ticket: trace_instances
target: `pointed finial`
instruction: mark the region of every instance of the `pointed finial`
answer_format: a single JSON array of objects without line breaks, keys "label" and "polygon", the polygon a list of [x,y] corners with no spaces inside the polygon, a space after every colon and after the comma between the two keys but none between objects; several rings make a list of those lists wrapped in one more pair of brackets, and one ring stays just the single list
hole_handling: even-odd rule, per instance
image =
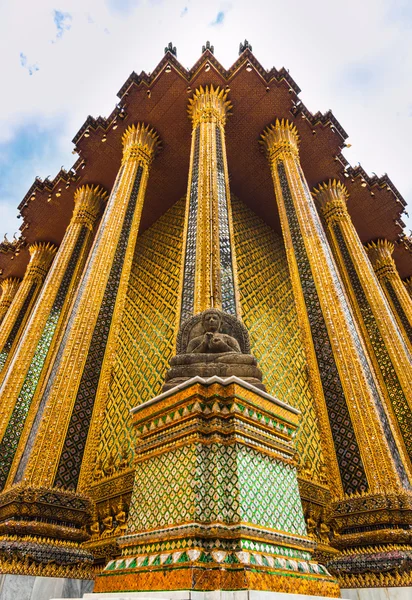
[{"label": "pointed finial", "polygon": [[209,50],[213,55],[214,53],[214,46],[210,44],[210,41],[207,41],[205,45],[202,46],[202,54],[207,50]]},{"label": "pointed finial", "polygon": [[252,53],[252,46],[248,41],[246,38],[242,44],[242,41],[239,45],[239,55],[240,55],[247,49],[249,49]]},{"label": "pointed finial", "polygon": [[168,51],[169,52],[175,56],[177,57],[177,49],[175,45],[174,47],[172,42],[169,42],[167,46],[165,47],[164,52],[166,55]]}]

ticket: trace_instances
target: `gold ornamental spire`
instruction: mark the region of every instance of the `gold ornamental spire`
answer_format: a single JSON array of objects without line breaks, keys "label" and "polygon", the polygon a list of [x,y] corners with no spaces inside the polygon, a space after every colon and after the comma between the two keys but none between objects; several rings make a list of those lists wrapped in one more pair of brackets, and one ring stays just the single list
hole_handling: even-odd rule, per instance
[{"label": "gold ornamental spire", "polygon": [[312,194],[325,220],[330,243],[348,293],[356,319],[361,329],[368,353],[379,381],[386,409],[391,418],[394,431],[401,447],[405,447],[405,461],[412,461],[412,432],[408,424],[412,421],[412,358],[381,287],[376,277],[371,264],[350,217],[346,204],[349,195],[345,186],[338,180],[330,180],[316,187]]},{"label": "gold ornamental spire", "polygon": [[122,138],[123,150],[123,157],[122,162],[124,163],[130,160],[136,160],[140,159],[150,164],[161,146],[160,139],[156,131],[151,127],[142,123],[138,123],[135,125],[130,125],[123,134]]},{"label": "gold ornamental spire", "polygon": [[47,273],[51,263],[57,251],[57,247],[53,244],[48,242],[35,242],[29,246],[29,251],[31,258],[25,274],[25,278],[35,279],[37,278],[42,282]]}]

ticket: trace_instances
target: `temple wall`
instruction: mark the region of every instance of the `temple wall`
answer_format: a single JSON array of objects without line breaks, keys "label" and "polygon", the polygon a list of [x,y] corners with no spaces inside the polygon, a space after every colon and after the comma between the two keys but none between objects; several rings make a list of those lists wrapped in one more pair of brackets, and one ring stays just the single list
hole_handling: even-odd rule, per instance
[{"label": "temple wall", "polygon": [[[88,546],[100,546],[102,558],[113,551],[119,499],[128,505],[133,483],[133,448],[134,442],[129,412],[132,407],[160,394],[169,360],[174,353],[183,242],[184,212],[184,200],[180,200],[148,230],[138,238],[133,266],[110,385],[110,389],[96,454],[95,468],[91,491],[98,505],[96,520],[99,524],[99,533],[95,532]],[[239,200],[233,199],[232,205],[235,250],[238,268],[239,290],[244,322],[250,333],[252,353],[257,357],[269,393],[301,410],[303,417],[296,441],[299,456],[300,487],[306,479],[319,486],[323,485],[323,458],[312,393],[309,386],[303,347],[300,338],[295,305],[282,238],[277,234]]]},{"label": "temple wall", "polygon": [[300,475],[305,474],[313,480],[323,483],[322,466],[323,462],[319,431],[316,424],[316,416],[313,396],[310,388],[305,363],[304,349],[301,342],[296,310],[284,246],[281,236],[276,233],[239,200],[232,199],[234,237],[243,320],[250,334],[252,352],[257,358],[268,392],[283,401],[299,409],[303,415],[295,443],[299,453]]},{"label": "temple wall", "polygon": [[133,443],[132,431],[129,425],[129,412],[131,408],[159,394],[163,383],[165,372],[174,349],[174,336],[178,306],[178,296],[183,239],[184,201],[180,200],[148,230],[137,240],[135,258],[130,279],[125,310],[120,331],[115,362],[110,385],[109,396],[97,451],[97,462],[101,462],[103,471],[117,469],[122,455],[128,452],[128,464],[132,465]]}]

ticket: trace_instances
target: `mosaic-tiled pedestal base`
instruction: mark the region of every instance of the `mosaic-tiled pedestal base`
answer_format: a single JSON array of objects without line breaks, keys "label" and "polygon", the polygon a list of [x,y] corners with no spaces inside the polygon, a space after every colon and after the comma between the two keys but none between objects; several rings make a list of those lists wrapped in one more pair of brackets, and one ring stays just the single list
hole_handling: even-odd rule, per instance
[{"label": "mosaic-tiled pedestal base", "polygon": [[181,590],[259,590],[339,597],[339,589],[336,582],[322,566],[311,560],[314,543],[307,535],[298,488],[292,440],[298,425],[299,414],[296,410],[235,377],[202,379],[197,377],[134,409],[134,424],[137,437],[135,486],[133,491],[126,535],[117,540],[123,552],[120,559],[111,561],[96,581],[95,592],[117,592]]}]

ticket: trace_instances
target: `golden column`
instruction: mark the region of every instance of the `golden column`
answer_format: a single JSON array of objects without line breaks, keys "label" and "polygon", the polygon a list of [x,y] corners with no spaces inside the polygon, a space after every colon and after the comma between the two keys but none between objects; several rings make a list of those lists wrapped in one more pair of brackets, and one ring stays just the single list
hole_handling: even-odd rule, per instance
[{"label": "golden column", "polygon": [[412,421],[412,359],[401,333],[348,212],[346,204],[348,193],[346,188],[341,182],[334,180],[320,185],[312,194],[316,201],[325,220],[330,242],[356,316],[361,329],[382,390],[385,394],[386,404],[394,414],[409,457],[412,459],[412,432],[410,428]]},{"label": "golden column", "polygon": [[45,242],[35,243],[28,247],[31,257],[23,279],[3,320],[0,331],[0,371],[2,371],[10,354],[16,346],[26,324],[44,281],[57,249],[53,244]]},{"label": "golden column", "polygon": [[390,242],[386,240],[379,240],[376,242],[372,242],[367,245],[366,249],[374,269],[383,289],[400,327],[409,343],[412,349],[412,299],[408,293],[399,275],[394,261],[392,255],[395,246]]},{"label": "golden column", "polygon": [[11,277],[3,279],[0,285],[2,289],[2,293],[0,299],[0,324],[1,324],[5,316],[18,289],[20,282],[20,278]]},{"label": "golden column", "polygon": [[227,98],[227,91],[212,86],[199,87],[189,102],[188,113],[193,125],[190,168],[187,194],[184,272],[182,284],[181,321],[210,307],[214,307],[230,314],[240,316],[240,307],[237,288],[236,267],[231,241],[232,236],[232,224],[230,206],[230,193],[227,166],[224,128],[231,105]]},{"label": "golden column", "polygon": [[155,131],[148,126],[139,123],[128,128],[123,136],[123,159],[83,275],[55,361],[44,390],[37,418],[40,422],[39,429],[35,424],[22,457],[15,481],[23,481],[24,485],[44,486],[76,490],[96,396],[99,388],[107,386],[114,355],[114,346],[123,309],[149,173],[150,166],[159,145],[159,140]]},{"label": "golden column", "polygon": [[[4,370],[4,380],[0,392],[1,402],[0,417],[0,454],[3,458],[0,465],[0,490],[5,486],[8,476],[13,477],[22,451],[25,445],[38,409],[38,402],[42,385],[62,328],[66,322],[67,315],[88,255],[93,237],[94,226],[107,196],[106,192],[96,186],[83,186],[76,190],[74,197],[75,206],[71,220],[56,256],[17,348],[12,357],[13,361],[12,369]],[[14,468],[9,472],[14,460]]]},{"label": "golden column", "polygon": [[404,284],[412,300],[412,276],[404,280]]},{"label": "golden column", "polygon": [[334,443],[331,454],[336,456],[340,472],[341,490],[346,494],[362,493],[399,492],[409,485],[410,473],[405,470],[402,450],[394,436],[348,303],[318,215],[299,162],[297,128],[289,122],[278,120],[263,132],[262,141],[271,169],[293,285],[308,353],[311,371],[317,389],[323,391]]}]

